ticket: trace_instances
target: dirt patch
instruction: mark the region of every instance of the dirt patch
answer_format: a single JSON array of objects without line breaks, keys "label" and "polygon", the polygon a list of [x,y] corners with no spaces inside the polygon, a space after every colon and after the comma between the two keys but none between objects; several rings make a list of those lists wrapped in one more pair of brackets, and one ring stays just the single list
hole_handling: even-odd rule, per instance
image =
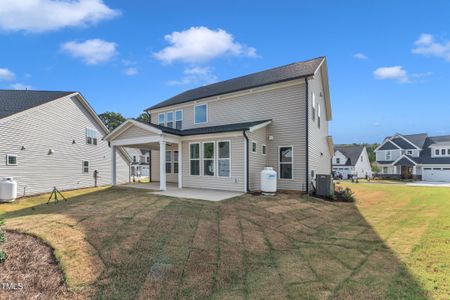
[{"label": "dirt patch", "polygon": [[0,265],[0,299],[15,299],[19,298],[28,299],[50,299],[62,297],[69,297],[69,294],[64,283],[64,277],[56,259],[53,254],[53,250],[39,239],[29,235],[8,231],[7,230],[6,235],[7,240],[3,247],[8,256],[6,261]]}]

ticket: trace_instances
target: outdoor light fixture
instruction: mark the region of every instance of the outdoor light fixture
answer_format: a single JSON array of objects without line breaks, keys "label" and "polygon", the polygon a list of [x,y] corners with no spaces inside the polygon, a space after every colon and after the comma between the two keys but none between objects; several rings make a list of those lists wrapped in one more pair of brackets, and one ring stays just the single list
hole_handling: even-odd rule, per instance
[{"label": "outdoor light fixture", "polygon": [[74,140],[73,139],[72,144],[76,144],[76,141]]},{"label": "outdoor light fixture", "polygon": [[23,147],[22,145],[21,150],[25,150],[26,149],[24,145]]},{"label": "outdoor light fixture", "polygon": [[54,149],[50,148],[48,152],[49,155],[54,154],[55,150],[54,152]]}]

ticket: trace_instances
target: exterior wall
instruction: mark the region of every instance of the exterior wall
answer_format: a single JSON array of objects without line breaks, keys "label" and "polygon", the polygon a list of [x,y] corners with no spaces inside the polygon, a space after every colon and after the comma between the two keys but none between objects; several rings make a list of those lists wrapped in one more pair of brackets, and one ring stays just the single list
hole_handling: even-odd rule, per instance
[{"label": "exterior wall", "polygon": [[[151,174],[152,174],[151,179],[153,181],[160,181],[160,151],[158,150],[152,150],[151,153],[151,163],[152,161]],[[178,181],[178,174],[174,172],[174,167],[172,162],[171,173],[166,173],[166,181],[172,183],[177,183]],[[170,145],[166,145],[166,151],[178,151],[178,146],[177,144],[174,144]]]},{"label": "exterior wall", "polygon": [[396,160],[402,155],[402,151],[400,150],[379,150],[377,151],[376,152],[376,160],[379,161],[386,161],[386,157],[385,156],[387,151],[391,151],[391,161],[395,161]]},{"label": "exterior wall", "polygon": [[[260,174],[264,167],[267,166],[267,128],[265,127],[254,132],[248,133],[249,141],[249,187],[251,191],[257,191],[261,190],[261,185]],[[257,144],[256,153],[252,153],[252,144],[253,140]],[[262,145],[266,145],[266,155],[262,155]]]},{"label": "exterior wall", "polygon": [[[49,192],[56,186],[59,190],[72,189],[94,186],[93,170],[99,170],[98,185],[111,185],[111,149],[106,141],[102,141],[103,130],[85,109],[78,100],[69,97],[65,97],[0,120],[0,177],[13,176],[18,183],[18,196]],[[129,163],[118,150],[117,157],[117,179],[119,183],[129,182]],[[86,144],[85,128],[96,129],[99,133],[97,146]],[[7,166],[5,158],[7,154],[17,155],[17,166]],[[89,161],[89,173],[82,173],[82,160]],[[49,155],[49,149],[53,149],[54,153]]]},{"label": "exterior wall", "polygon": [[[278,189],[305,190],[306,186],[305,151],[306,144],[305,101],[305,87],[304,80],[299,80],[267,87],[263,87],[237,93],[235,97],[223,98],[218,101],[216,97],[202,100],[196,103],[208,102],[208,123],[194,125],[194,102],[177,105],[159,110],[150,111],[152,122],[156,123],[160,111],[174,111],[178,109],[183,109],[183,129],[192,128],[271,119],[272,123],[267,128],[267,136],[272,136],[273,140],[267,142],[267,165],[273,167],[278,173],[278,146],[293,146],[293,179],[278,179]],[[323,162],[327,161],[328,168],[325,163],[319,164],[313,158],[312,163],[317,172],[330,172],[330,157],[327,151],[323,150],[327,140],[322,135],[326,130],[325,106],[323,104],[323,127],[319,137],[311,141],[312,152],[317,154],[323,152]],[[275,86],[282,87],[275,90]],[[187,183],[192,182],[187,179]],[[317,142],[318,146],[313,145]]]},{"label": "exterior wall", "polygon": [[149,132],[144,130],[144,129],[134,126],[132,126],[122,133],[115,138],[116,139],[128,139],[137,138],[150,135]]},{"label": "exterior wall", "polygon": [[[338,151],[336,151],[335,154],[332,159],[332,164],[335,165],[340,165],[344,166],[346,163],[348,159],[345,155]],[[337,159],[339,159],[339,163],[338,164]]]},{"label": "exterior wall", "polygon": [[[355,165],[355,172],[358,178],[363,178],[367,176],[371,177],[372,175],[372,171],[368,155],[366,148],[364,148],[356,164]],[[361,162],[361,158],[362,156],[362,160]]]},{"label": "exterior wall", "polygon": [[[322,76],[320,71],[315,76],[314,80],[309,80],[309,88],[310,92],[309,97],[309,111],[308,115],[309,129],[309,182],[315,182],[315,176],[318,174],[331,174],[331,163],[332,155],[329,148],[327,140],[328,132],[328,123],[326,119],[326,108],[323,88],[322,83]],[[312,106],[312,102],[313,94],[315,95],[316,105],[316,117],[314,121],[312,118],[313,109]],[[321,114],[320,129],[318,125],[318,110],[319,104],[321,109]]]},{"label": "exterior wall", "polygon": [[[234,137],[229,137],[217,139],[207,138],[197,139],[190,141],[183,141],[183,161],[182,165],[183,175],[183,187],[202,188],[236,191],[244,192],[246,190],[245,181],[245,173],[244,169],[245,163],[245,140],[243,136],[236,136]],[[223,141],[228,140],[231,142],[231,177],[221,177],[217,176],[217,156],[216,154],[215,172],[215,176],[191,176],[189,166],[190,166],[189,157],[189,144],[195,142],[211,142]],[[217,150],[217,143],[216,145],[216,152]],[[201,168],[203,167],[201,163]]]},{"label": "exterior wall", "polygon": [[348,176],[354,174],[354,168],[351,166],[333,166],[333,171],[337,173],[342,175],[343,179],[348,179]]}]

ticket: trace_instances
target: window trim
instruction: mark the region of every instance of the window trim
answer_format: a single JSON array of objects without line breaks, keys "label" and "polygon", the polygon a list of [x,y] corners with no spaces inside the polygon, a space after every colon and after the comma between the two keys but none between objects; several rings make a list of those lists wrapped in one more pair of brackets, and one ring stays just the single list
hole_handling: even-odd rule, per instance
[{"label": "window trim", "polygon": [[[169,111],[165,112],[165,123],[166,125],[164,126],[171,128],[175,128],[174,125],[175,127],[174,116],[174,112],[172,111]],[[170,113],[172,117],[172,121],[168,121],[168,116]],[[172,127],[168,126],[169,122],[173,123],[172,124]]]},{"label": "window trim", "polygon": [[[189,145],[189,176],[191,176],[200,177],[202,173],[202,162],[201,164],[202,158],[202,150],[201,143],[199,142],[190,142]],[[193,175],[191,171],[191,161],[193,160],[198,160],[199,162],[199,174],[197,175]],[[199,145],[199,157],[200,158],[196,159],[191,158],[191,145],[192,145],[195,144]]]},{"label": "window trim", "polygon": [[[177,150],[172,150],[172,174],[178,174],[180,170],[179,169],[179,151]],[[176,173],[175,170],[175,164],[177,164],[178,171]],[[174,154],[177,153],[177,155]],[[176,157],[176,161],[175,159]]]},{"label": "window trim", "polygon": [[[165,112],[162,112],[158,114],[158,125],[161,126],[165,126]],[[162,119],[159,117],[163,116],[163,120],[162,124],[160,119]]]},{"label": "window trim", "polygon": [[[204,177],[216,177],[216,170],[215,166],[216,162],[216,142],[214,141],[202,141],[201,152],[201,158],[202,164],[201,162],[202,168],[200,174]],[[214,149],[213,150],[213,157],[212,159],[210,158],[205,159],[204,154],[204,144],[213,144]],[[205,175],[204,168],[205,163],[203,162],[206,160],[212,160],[213,164],[213,175]]]},{"label": "window trim", "polygon": [[336,164],[340,165],[338,164],[340,164],[340,159],[338,156],[336,159]]},{"label": "window trim", "polygon": [[[280,145],[282,146],[278,146],[278,154],[277,152],[278,158],[277,157],[278,162],[278,179],[281,180],[287,180],[291,181],[294,180],[294,146],[290,145]],[[289,163],[282,163],[280,159],[280,152],[281,148],[291,148],[292,150],[292,161]],[[281,178],[281,164],[292,164],[292,174],[291,178]]]},{"label": "window trim", "polygon": [[[90,162],[87,160],[82,160],[82,174],[89,174],[90,166]],[[85,171],[85,167],[84,163],[86,162],[88,163],[87,168],[87,172]]]},{"label": "window trim", "polygon": [[318,104],[318,108],[317,113],[318,117],[317,118],[317,123],[319,130],[321,127],[321,108],[320,104]]},{"label": "window trim", "polygon": [[[251,142],[251,151],[253,154],[257,154],[257,142],[253,140]],[[255,145],[255,147],[252,146]],[[254,149],[256,150],[253,150]]]},{"label": "window trim", "polygon": [[315,121],[316,117],[316,103],[315,94],[316,93],[312,92],[312,121]]},{"label": "window trim", "polygon": [[[392,154],[391,150],[387,150],[385,153],[385,160],[387,161],[390,161],[392,158]],[[388,159],[388,152],[389,154],[389,160]]]},{"label": "window trim", "polygon": [[261,147],[261,154],[264,156],[268,155],[267,154],[267,146],[266,144],[262,144]]},{"label": "window trim", "polygon": [[[13,154],[6,154],[6,165],[9,166],[17,166],[18,164],[18,156]],[[9,161],[9,157],[15,157],[16,162],[14,163],[16,164],[10,164]]]},{"label": "window trim", "polygon": [[[168,174],[173,174],[173,150],[166,150],[165,165],[166,163],[165,168],[165,173]],[[170,172],[167,172],[167,166],[168,162],[170,165]],[[170,153],[170,160],[167,160],[167,153]]]},{"label": "window trim", "polygon": [[[217,177],[226,178],[230,178],[232,173],[232,145],[231,140],[218,140],[216,141],[217,147],[216,145],[217,152],[217,156],[216,154],[217,160],[217,173],[216,171]],[[229,158],[220,158],[219,155],[219,143],[222,142],[228,142],[229,144]],[[228,160],[229,162],[229,175],[227,176],[221,176],[219,172],[219,161],[221,160]]]},{"label": "window trim", "polygon": [[[175,116],[174,120],[175,119],[174,123],[175,127],[173,128],[177,129],[177,125],[176,127],[178,121],[182,122],[181,123],[181,128],[178,129],[181,130],[183,129],[183,120],[184,116],[183,109],[177,109],[179,110],[175,110]],[[177,118],[177,112],[181,112],[181,118],[179,121]]]},{"label": "window trim", "polygon": [[[209,119],[208,114],[209,116],[209,107],[208,103],[202,103],[200,104],[195,104],[194,107],[194,124],[204,124],[208,123]],[[206,106],[206,121],[202,122],[197,122],[196,117],[196,108],[200,106]]]},{"label": "window trim", "polygon": [[[98,145],[98,138],[99,132],[95,129],[90,127],[86,127],[85,130],[85,141],[87,145],[96,146]],[[91,143],[88,142],[88,138],[92,138]],[[91,133],[93,134],[91,137],[89,133]]]}]

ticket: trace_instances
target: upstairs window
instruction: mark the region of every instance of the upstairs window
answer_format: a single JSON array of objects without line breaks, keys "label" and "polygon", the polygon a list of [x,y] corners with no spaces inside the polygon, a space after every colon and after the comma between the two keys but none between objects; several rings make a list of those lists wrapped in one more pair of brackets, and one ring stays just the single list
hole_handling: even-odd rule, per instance
[{"label": "upstairs window", "polygon": [[136,163],[137,161],[137,160],[136,156],[133,156],[133,163]]},{"label": "upstairs window", "polygon": [[407,153],[408,155],[412,155],[413,153],[413,151],[412,150],[408,150]]},{"label": "upstairs window", "polygon": [[13,166],[17,165],[17,156],[15,155],[6,155],[6,165],[10,165]]},{"label": "upstairs window", "polygon": [[447,155],[449,155],[450,157],[450,148],[448,148],[447,151]]},{"label": "upstairs window", "polygon": [[318,124],[318,128],[322,127],[321,126],[321,107],[322,106],[318,105],[318,121],[317,119],[318,123],[316,124]]},{"label": "upstairs window", "polygon": [[445,149],[441,149],[441,155],[444,155],[442,156],[446,155],[446,150]]},{"label": "upstairs window", "polygon": [[170,128],[173,128],[174,127],[173,116],[173,112],[167,112],[166,115],[166,126]]},{"label": "upstairs window", "polygon": [[231,163],[231,156],[230,141],[219,141],[218,144],[218,176],[223,177],[229,177],[230,175]]},{"label": "upstairs window", "polygon": [[435,155],[438,156],[439,156],[440,152],[439,149],[436,149],[435,151]]},{"label": "upstairs window", "polygon": [[86,128],[86,143],[92,145],[97,145],[98,140],[97,137],[97,131],[93,129],[89,128]]},{"label": "upstairs window", "polygon": [[147,156],[146,158],[146,162],[149,163],[150,163],[150,156]]},{"label": "upstairs window", "polygon": [[386,161],[390,161],[391,159],[391,151],[386,151],[385,156]]},{"label": "upstairs window", "polygon": [[315,121],[316,115],[316,105],[315,94],[313,91],[312,96],[312,120]]},{"label": "upstairs window", "polygon": [[208,105],[206,104],[201,104],[199,105],[195,105],[194,110],[194,116],[195,124],[207,123],[208,121]]},{"label": "upstairs window", "polygon": [[183,115],[183,111],[181,110],[177,110],[175,113],[175,128],[179,130],[183,129],[182,128]]},{"label": "upstairs window", "polygon": [[165,126],[165,114],[163,113],[159,113],[158,118],[158,125],[163,126]]},{"label": "upstairs window", "polygon": [[204,143],[203,144],[203,175],[206,176],[214,176],[215,174],[214,165],[215,151],[214,142],[206,142]]},{"label": "upstairs window", "polygon": [[361,156],[361,162],[363,162],[363,156]]},{"label": "upstairs window", "polygon": [[292,179],[293,177],[293,147],[280,147],[279,150],[279,175],[280,179]]},{"label": "upstairs window", "polygon": [[340,164],[340,158],[336,158],[336,164]]},{"label": "upstairs window", "polygon": [[190,175],[195,176],[199,176],[200,174],[200,144],[198,143],[192,143],[194,144],[190,144],[189,152],[190,162]]},{"label": "upstairs window", "polygon": [[257,153],[257,143],[254,141],[252,141],[252,153]]},{"label": "upstairs window", "polygon": [[263,144],[261,150],[262,155],[266,155],[267,147],[265,144]]}]

